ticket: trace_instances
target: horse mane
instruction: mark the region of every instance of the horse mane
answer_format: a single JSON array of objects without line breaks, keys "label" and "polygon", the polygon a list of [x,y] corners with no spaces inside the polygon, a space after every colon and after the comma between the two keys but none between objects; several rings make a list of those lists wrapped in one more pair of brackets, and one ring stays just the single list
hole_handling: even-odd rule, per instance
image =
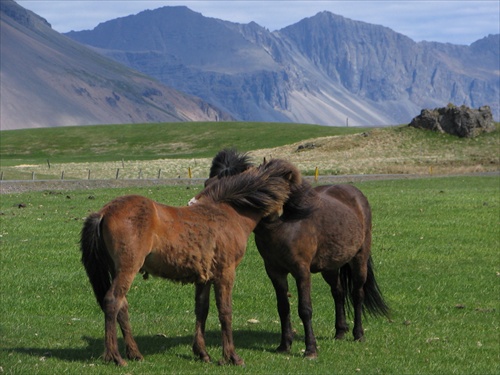
[{"label": "horse mane", "polygon": [[240,174],[225,177],[215,181],[204,189],[197,197],[197,200],[204,196],[209,198],[215,202],[226,203],[238,208],[248,208],[257,210],[266,216],[281,209],[290,194],[291,184],[293,184],[296,173],[295,167],[288,162],[288,165],[282,164],[275,164],[267,168],[251,168]]},{"label": "horse mane", "polygon": [[317,207],[317,193],[313,188],[310,183],[303,179],[299,170],[289,162],[282,159],[271,159],[270,161],[266,161],[258,168],[270,168],[268,167],[276,168],[276,164],[279,164],[282,169],[290,168],[293,172],[291,178],[293,182],[290,187],[290,194],[283,207],[283,213],[280,218],[284,221],[300,220],[309,217],[314,212]]},{"label": "horse mane", "polygon": [[311,215],[318,207],[317,203],[318,199],[316,190],[312,187],[310,183],[305,180],[304,179],[300,185],[292,185],[290,194],[288,199],[283,206],[283,213],[280,218],[284,221],[289,221],[305,219]]},{"label": "horse mane", "polygon": [[[289,162],[282,159],[272,159],[267,162],[264,158],[264,162],[258,167],[262,170],[273,170],[275,174],[280,168],[283,173],[291,173],[290,177],[292,183],[290,187],[291,192],[283,207],[282,219],[287,221],[303,219],[309,216],[316,208],[317,193],[307,181],[302,180],[300,172]],[[220,150],[212,161],[209,178],[205,183],[205,186],[212,184],[214,180],[237,175],[248,170],[253,166],[247,153],[239,153],[235,148]]]},{"label": "horse mane", "polygon": [[213,158],[212,163],[210,170],[209,178],[215,177],[219,178],[231,176],[242,173],[254,165],[250,162],[250,156],[246,153],[239,153],[236,149],[232,148],[233,149],[224,149],[218,152],[216,156]]}]

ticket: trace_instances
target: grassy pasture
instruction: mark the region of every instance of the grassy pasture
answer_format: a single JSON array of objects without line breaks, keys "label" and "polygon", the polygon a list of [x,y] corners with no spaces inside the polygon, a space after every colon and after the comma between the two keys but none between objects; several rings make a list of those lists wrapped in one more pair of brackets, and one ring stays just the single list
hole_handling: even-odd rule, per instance
[{"label": "grassy pasture", "polygon": [[[297,124],[243,123],[184,123],[180,124],[159,124],[117,125],[1,131],[0,168],[3,180],[32,179],[35,172],[35,179],[60,179],[64,173],[64,179],[88,179],[90,170],[90,179],[115,179],[118,171],[118,179],[150,179],[188,177],[188,167],[193,177],[206,178],[212,156],[223,147],[236,147],[241,151],[250,151],[258,162],[264,157],[281,157],[292,161],[306,174],[312,175],[318,166],[321,175],[338,174],[460,174],[500,170],[500,160],[498,151],[500,146],[499,130],[473,139],[463,139],[448,135],[411,128],[407,126],[380,128],[344,128]],[[299,145],[313,145],[314,147],[297,152]]]},{"label": "grassy pasture", "polygon": [[[377,279],[392,310],[392,319],[365,318],[366,342],[354,343],[351,336],[342,341],[334,341],[333,304],[328,288],[319,275],[313,277],[313,322],[319,346],[319,358],[313,361],[302,359],[303,331],[296,310],[296,290],[290,278],[293,325],[298,332],[290,355],[272,353],[279,342],[279,327],[273,289],[265,274],[261,260],[251,238],[246,256],[238,269],[234,295],[234,331],[237,350],[247,363],[245,368],[225,367],[197,362],[190,351],[194,325],[194,288],[154,278],[144,281],[138,276],[129,294],[131,320],[138,343],[145,357],[143,362],[132,362],[124,369],[102,363],[104,324],[79,258],[78,237],[85,216],[116,196],[129,193],[138,193],[171,205],[183,205],[199,188],[167,187],[40,192],[1,195],[0,206],[0,338],[0,374],[159,374],[327,374],[500,374],[500,274],[499,247],[500,177],[491,177],[457,177],[365,182],[356,184],[369,197],[374,213],[374,241],[373,254]],[[221,357],[220,331],[213,300],[207,326],[207,342],[211,356],[215,360]]]},{"label": "grassy pasture", "polygon": [[119,161],[124,160],[151,160],[169,158],[210,158],[223,147],[237,146],[241,151],[281,146],[314,137],[361,133],[364,128],[333,127],[287,123],[231,122],[216,123],[212,122],[188,122],[186,123],[163,123],[108,125],[30,129],[2,131],[0,156],[2,160],[2,167],[20,164],[45,164],[47,159],[57,163]]},{"label": "grassy pasture", "polygon": [[236,147],[241,151],[247,151],[259,148],[273,148],[313,137],[350,134],[363,132],[363,128],[342,128],[299,124],[236,122],[224,123],[201,122],[197,123],[172,123],[113,125],[16,130],[1,132],[0,165],[4,180],[30,180],[35,172],[36,179],[60,179],[64,172],[64,179],[87,179],[91,170],[91,179],[114,179],[119,168],[119,179],[157,178],[160,170],[162,178],[188,177],[188,168],[191,168],[193,177],[206,177],[211,158],[223,147]]}]

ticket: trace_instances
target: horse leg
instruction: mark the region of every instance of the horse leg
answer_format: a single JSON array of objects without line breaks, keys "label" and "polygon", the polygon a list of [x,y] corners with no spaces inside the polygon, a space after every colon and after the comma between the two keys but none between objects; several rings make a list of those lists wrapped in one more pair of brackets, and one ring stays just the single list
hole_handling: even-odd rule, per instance
[{"label": "horse leg", "polygon": [[211,283],[195,284],[195,305],[196,323],[194,340],[192,348],[195,355],[205,362],[210,362],[211,359],[206,350],[205,341],[205,326],[209,310],[209,302]]},{"label": "horse leg", "polygon": [[311,291],[311,274],[309,269],[303,269],[299,275],[295,276],[299,297],[298,308],[299,316],[303,323],[305,335],[305,343],[306,347],[304,355],[307,358],[317,358],[317,345],[312,326],[312,314]]},{"label": "horse leg", "polygon": [[364,285],[367,279],[367,259],[359,253],[351,263],[353,280],[352,297],[354,312],[354,320],[353,335],[355,341],[364,341],[364,332],[362,324],[362,315],[364,298],[365,294],[364,289]]},{"label": "horse leg", "polygon": [[348,330],[348,326],[346,321],[345,304],[345,291],[341,283],[339,270],[334,270],[332,271],[323,271],[322,275],[325,281],[330,285],[332,297],[333,297],[335,305],[335,324],[336,332],[335,339],[342,339]]},{"label": "horse leg", "polygon": [[143,356],[140,352],[137,344],[133,337],[130,323],[129,319],[128,308],[128,302],[126,298],[125,298],[121,308],[118,313],[117,318],[124,339],[126,350],[127,358],[133,360],[143,360]]},{"label": "horse leg", "polygon": [[[105,346],[104,361],[109,362],[114,361],[117,365],[124,366],[127,364],[120,355],[118,348],[116,324],[120,311],[126,302],[126,298],[125,297],[133,281],[134,274],[129,274],[119,273],[114,279],[111,286],[104,299],[105,329]],[[122,312],[122,314],[119,321],[123,323],[124,317]],[[130,330],[127,334],[131,337]]]},{"label": "horse leg", "polygon": [[232,329],[232,291],[235,274],[235,270],[233,269],[224,271],[224,275],[218,282],[214,283],[215,297],[219,315],[219,319],[221,326],[222,335],[223,357],[219,363],[220,364],[224,364],[229,361],[231,363],[235,365],[244,365],[244,361],[236,354],[233,338]]},{"label": "horse leg", "polygon": [[288,295],[288,287],[287,274],[275,271],[271,267],[266,265],[266,272],[274,287],[277,300],[277,307],[281,325],[281,340],[280,344],[276,349],[277,352],[289,352],[291,348],[293,340],[293,333],[290,314],[290,305]]}]

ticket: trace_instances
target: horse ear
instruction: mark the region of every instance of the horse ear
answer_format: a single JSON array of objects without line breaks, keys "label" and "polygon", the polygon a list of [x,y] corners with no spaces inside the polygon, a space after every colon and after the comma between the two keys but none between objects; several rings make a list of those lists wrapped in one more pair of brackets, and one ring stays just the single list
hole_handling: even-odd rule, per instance
[{"label": "horse ear", "polygon": [[295,184],[300,184],[302,181],[302,177],[299,171],[294,169],[292,169],[285,175],[285,179]]}]

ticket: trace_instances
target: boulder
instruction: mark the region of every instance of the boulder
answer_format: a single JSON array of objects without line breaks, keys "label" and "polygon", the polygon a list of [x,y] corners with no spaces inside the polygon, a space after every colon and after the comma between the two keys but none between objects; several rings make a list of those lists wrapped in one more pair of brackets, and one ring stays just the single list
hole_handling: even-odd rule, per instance
[{"label": "boulder", "polygon": [[423,109],[420,115],[416,116],[411,122],[409,126],[446,133],[460,137],[466,137],[470,138],[475,137],[484,132],[490,132],[495,130],[492,113],[490,107],[486,105],[476,110],[463,105],[459,107],[450,104],[446,107],[433,109],[434,110]]}]

